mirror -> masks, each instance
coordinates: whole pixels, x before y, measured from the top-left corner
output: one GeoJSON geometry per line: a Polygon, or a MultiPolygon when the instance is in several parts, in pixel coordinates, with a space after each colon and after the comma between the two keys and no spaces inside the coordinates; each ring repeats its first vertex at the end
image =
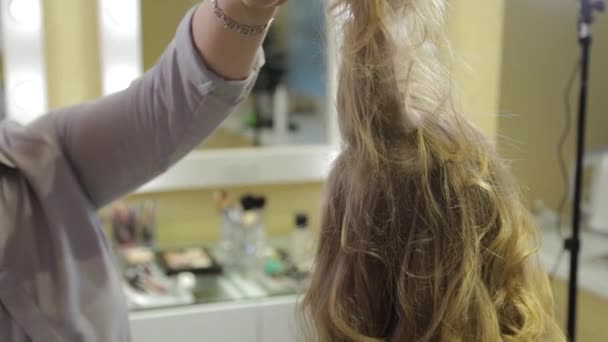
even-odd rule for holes
{"type": "MultiPolygon", "coordinates": [[[[229,116],[219,129],[198,148],[203,150],[214,149],[241,148],[294,145],[319,145],[328,143],[326,85],[327,54],[325,49],[323,7],[322,0],[292,1],[281,9],[269,31],[264,44],[266,63],[260,72],[258,80],[249,98],[238,108],[234,114],[229,116]],[[312,1],[317,6],[310,6],[312,1]]],[[[152,67],[171,39],[179,22],[194,2],[190,0],[158,1],[143,0],[141,4],[141,28],[143,69],[147,70],[152,67]]]]}
{"type": "MultiPolygon", "coordinates": [[[[5,81],[4,72],[4,68],[3,43],[2,45],[3,37],[0,31],[0,121],[3,121],[7,116],[5,102],[6,102],[5,81]]],[[[0,25],[0,30],[2,30],[2,25],[0,25]]],[[[2,17],[0,14],[0,22],[2,17]]]]}
{"type": "MultiPolygon", "coordinates": [[[[195,150],[165,173],[142,187],[138,192],[169,191],[206,187],[322,181],[327,175],[338,150],[339,136],[334,102],[335,80],[333,51],[333,40],[324,25],[325,2],[321,0],[291,1],[279,13],[265,43],[266,63],[252,94],[223,124],[218,130],[195,150]]],[[[153,66],[173,37],[177,26],[187,11],[199,2],[194,0],[98,0],[101,63],[105,94],[125,88],[133,78],[153,66]],[[121,13],[119,21],[114,14],[121,13]]]]}
{"type": "Polygon", "coordinates": [[[47,111],[46,86],[46,74],[45,70],[42,28],[42,15],[41,0],[1,0],[0,4],[1,50],[1,70],[0,75],[2,82],[0,89],[0,118],[9,118],[21,123],[30,122],[47,111]]]}

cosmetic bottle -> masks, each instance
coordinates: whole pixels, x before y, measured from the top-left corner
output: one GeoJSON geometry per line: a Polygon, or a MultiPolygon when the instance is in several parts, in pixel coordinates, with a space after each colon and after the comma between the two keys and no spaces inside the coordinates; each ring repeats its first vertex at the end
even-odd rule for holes
{"type": "Polygon", "coordinates": [[[293,262],[300,272],[310,272],[313,256],[313,238],[312,233],[309,227],[308,215],[301,213],[296,215],[295,220],[295,226],[291,235],[291,253],[293,262]]]}

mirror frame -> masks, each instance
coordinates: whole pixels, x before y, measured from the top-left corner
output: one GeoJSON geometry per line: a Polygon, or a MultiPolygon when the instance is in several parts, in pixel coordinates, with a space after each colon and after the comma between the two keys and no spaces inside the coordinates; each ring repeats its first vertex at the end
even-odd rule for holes
{"type": "Polygon", "coordinates": [[[0,0],[1,11],[2,43],[3,62],[6,118],[25,124],[48,112],[47,87],[44,41],[42,0],[0,0]]]}
{"type": "MultiPolygon", "coordinates": [[[[192,152],[160,176],[141,187],[137,192],[142,193],[166,191],[188,190],[213,187],[247,185],[321,182],[326,178],[339,151],[340,138],[337,120],[335,97],[337,87],[336,76],[336,59],[334,31],[327,24],[327,86],[328,98],[326,110],[328,114],[327,135],[327,143],[319,145],[292,145],[255,148],[231,149],[215,149],[192,152]]],[[[100,48],[103,80],[112,79],[111,71],[120,68],[140,71],[133,77],[141,75],[142,55],[141,20],[140,0],[98,0],[99,16],[100,48]],[[126,24],[122,26],[111,20],[107,20],[111,9],[129,14],[132,18],[123,18],[138,25],[138,30],[126,24]],[[139,50],[116,54],[118,45],[123,48],[139,50]],[[133,11],[134,5],[138,9],[133,11]]],[[[111,87],[104,87],[104,91],[110,92],[118,89],[111,87]]]]}

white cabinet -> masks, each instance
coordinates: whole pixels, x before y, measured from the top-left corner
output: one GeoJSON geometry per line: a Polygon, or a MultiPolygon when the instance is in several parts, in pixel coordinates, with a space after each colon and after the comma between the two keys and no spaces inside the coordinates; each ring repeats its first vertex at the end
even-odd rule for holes
{"type": "Polygon", "coordinates": [[[286,298],[281,301],[268,302],[264,303],[258,307],[258,316],[260,320],[258,342],[296,342],[296,331],[297,315],[296,300],[295,296],[290,298],[286,298]]]}
{"type": "Polygon", "coordinates": [[[130,323],[133,342],[165,342],[169,341],[192,342],[249,342],[285,342],[296,341],[295,329],[296,305],[296,296],[274,298],[232,303],[206,304],[182,308],[166,309],[132,313],[130,317],[130,323]]]}

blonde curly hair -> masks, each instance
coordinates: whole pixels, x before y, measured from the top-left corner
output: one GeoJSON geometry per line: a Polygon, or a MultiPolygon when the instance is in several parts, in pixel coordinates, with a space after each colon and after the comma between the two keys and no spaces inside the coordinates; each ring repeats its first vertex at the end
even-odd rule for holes
{"type": "Polygon", "coordinates": [[[454,105],[449,72],[440,63],[446,43],[443,28],[445,0],[336,0],[330,11],[341,33],[337,107],[343,147],[327,183],[319,242],[311,285],[304,298],[302,308],[309,325],[308,340],[329,341],[513,341],[565,340],[553,318],[553,301],[548,279],[537,260],[538,239],[536,226],[521,200],[518,186],[490,142],[454,105]]]}

